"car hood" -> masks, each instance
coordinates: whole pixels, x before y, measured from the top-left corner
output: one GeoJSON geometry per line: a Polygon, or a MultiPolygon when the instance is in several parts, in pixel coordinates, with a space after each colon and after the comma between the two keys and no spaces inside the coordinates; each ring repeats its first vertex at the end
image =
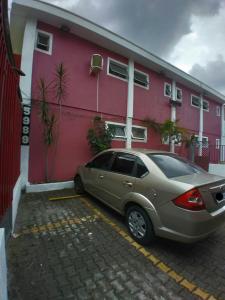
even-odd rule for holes
{"type": "Polygon", "coordinates": [[[193,186],[201,186],[215,182],[222,181],[222,180],[225,181],[225,177],[214,175],[207,173],[202,174],[204,173],[199,174],[195,173],[196,174],[182,176],[171,178],[172,180],[184,183],[189,184],[193,186]]]}

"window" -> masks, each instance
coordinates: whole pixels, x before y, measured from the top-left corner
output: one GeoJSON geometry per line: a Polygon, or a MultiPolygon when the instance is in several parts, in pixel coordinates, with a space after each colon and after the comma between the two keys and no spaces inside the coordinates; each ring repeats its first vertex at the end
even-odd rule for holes
{"type": "Polygon", "coordinates": [[[136,126],[132,126],[132,138],[136,140],[146,140],[147,136],[146,131],[147,133],[147,128],[143,127],[136,126]]]}
{"type": "Polygon", "coordinates": [[[191,105],[196,107],[200,108],[200,98],[198,96],[192,95],[191,96],[191,105]]]}
{"type": "Polygon", "coordinates": [[[220,139],[216,139],[216,149],[220,149],[220,139]]]}
{"type": "Polygon", "coordinates": [[[221,116],[221,111],[220,106],[216,106],[216,116],[221,116]]]}
{"type": "Polygon", "coordinates": [[[109,59],[108,62],[108,74],[121,78],[127,80],[128,76],[128,66],[122,63],[109,59]]]}
{"type": "MultiPolygon", "coordinates": [[[[106,126],[111,130],[114,138],[117,139],[126,139],[127,135],[126,130],[126,125],[121,123],[106,122],[106,126]]],[[[136,126],[132,126],[132,139],[136,141],[142,141],[146,142],[147,140],[147,129],[146,127],[136,126]]]]}
{"type": "Polygon", "coordinates": [[[176,88],[176,100],[178,101],[182,101],[182,89],[178,88],[176,88]]]}
{"type": "Polygon", "coordinates": [[[39,30],[37,31],[36,40],[36,50],[37,50],[44,53],[49,54],[51,55],[52,51],[52,39],[53,35],[49,33],[39,30]]]}
{"type": "Polygon", "coordinates": [[[124,153],[117,153],[116,157],[115,158],[114,162],[112,166],[111,171],[127,175],[131,176],[133,175],[133,171],[135,163],[135,159],[137,158],[133,155],[124,153]]]}
{"type": "Polygon", "coordinates": [[[172,92],[172,88],[171,84],[167,83],[164,83],[164,96],[169,97],[171,97],[172,92]]]}
{"type": "Polygon", "coordinates": [[[208,111],[209,111],[209,102],[207,100],[203,100],[203,110],[208,111]]]}
{"type": "MultiPolygon", "coordinates": [[[[208,137],[203,136],[202,139],[202,147],[204,148],[208,148],[208,137]]],[[[201,143],[199,141],[199,136],[197,135],[195,135],[195,140],[197,144],[201,143]]]]}
{"type": "MultiPolygon", "coordinates": [[[[199,108],[201,107],[201,101],[200,97],[193,95],[191,95],[191,105],[196,107],[199,108]]],[[[203,110],[208,111],[209,111],[209,102],[207,100],[203,99],[203,110]]]]}
{"type": "Polygon", "coordinates": [[[108,128],[112,131],[114,138],[126,138],[126,125],[124,124],[116,123],[112,123],[106,122],[106,126],[108,126],[108,128]]]}
{"type": "Polygon", "coordinates": [[[147,168],[143,162],[140,158],[137,158],[136,165],[136,171],[135,173],[136,177],[141,178],[145,177],[149,172],[147,168]]]}
{"type": "Polygon", "coordinates": [[[149,78],[148,74],[146,74],[137,70],[134,70],[134,83],[140,86],[147,88],[149,87],[149,78]]]}
{"type": "Polygon", "coordinates": [[[86,167],[93,168],[95,168],[105,170],[109,170],[111,165],[113,154],[115,152],[110,151],[102,154],[98,156],[92,161],[87,164],[86,167]]]}
{"type": "Polygon", "coordinates": [[[182,176],[195,174],[193,173],[204,173],[206,172],[199,167],[186,160],[181,158],[174,155],[162,154],[148,154],[148,155],[152,160],[161,170],[168,178],[172,178],[182,176]]]}

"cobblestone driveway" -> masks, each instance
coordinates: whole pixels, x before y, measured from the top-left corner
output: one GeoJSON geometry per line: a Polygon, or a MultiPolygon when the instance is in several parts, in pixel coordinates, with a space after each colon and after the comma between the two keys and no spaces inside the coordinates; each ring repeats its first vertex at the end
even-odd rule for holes
{"type": "Polygon", "coordinates": [[[53,201],[48,198],[72,195],[73,190],[64,190],[55,192],[28,194],[24,195],[20,203],[16,227],[16,237],[11,237],[8,243],[9,299],[14,300],[105,299],[208,299],[225,299],[225,226],[220,229],[206,240],[190,246],[184,245],[169,241],[157,239],[153,245],[144,248],[135,243],[127,234],[122,218],[89,196],[53,201]]]}

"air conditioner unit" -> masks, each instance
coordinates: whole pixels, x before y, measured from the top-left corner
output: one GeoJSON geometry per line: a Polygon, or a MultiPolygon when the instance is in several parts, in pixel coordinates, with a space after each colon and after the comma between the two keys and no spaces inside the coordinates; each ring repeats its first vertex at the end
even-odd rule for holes
{"type": "Polygon", "coordinates": [[[103,69],[103,57],[99,54],[93,54],[91,58],[91,64],[90,73],[92,74],[96,74],[103,69]]]}

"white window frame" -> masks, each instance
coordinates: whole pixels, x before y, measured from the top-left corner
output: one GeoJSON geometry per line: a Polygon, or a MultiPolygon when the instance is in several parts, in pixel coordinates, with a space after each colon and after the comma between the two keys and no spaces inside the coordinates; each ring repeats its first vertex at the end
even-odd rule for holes
{"type": "MultiPolygon", "coordinates": [[[[206,136],[202,136],[202,148],[208,148],[208,137],[206,136]],[[203,139],[206,139],[207,141],[207,145],[203,145],[203,139]]],[[[199,135],[195,135],[195,136],[197,139],[198,142],[199,135]]]]}
{"type": "Polygon", "coordinates": [[[113,137],[113,141],[115,138],[116,140],[120,139],[121,140],[125,140],[127,138],[126,125],[127,124],[121,123],[106,121],[105,123],[107,127],[111,124],[111,125],[120,126],[124,128],[124,131],[125,135],[123,136],[117,136],[113,137]]]}
{"type": "Polygon", "coordinates": [[[37,29],[36,33],[35,46],[35,50],[36,50],[43,53],[50,55],[52,55],[52,51],[53,39],[53,34],[42,30],[37,29]],[[43,34],[49,37],[49,49],[48,51],[41,49],[37,47],[37,43],[38,35],[39,33],[43,34]]]}
{"type": "Polygon", "coordinates": [[[141,74],[146,75],[148,84],[146,87],[137,83],[134,82],[134,85],[145,89],[148,90],[149,90],[150,83],[149,78],[149,74],[148,74],[144,72],[139,70],[139,69],[135,69],[133,70],[141,74]]]}
{"type": "Polygon", "coordinates": [[[220,139],[216,139],[216,149],[220,149],[220,139]]]}
{"type": "Polygon", "coordinates": [[[139,128],[144,130],[144,139],[140,138],[134,136],[132,131],[131,130],[132,134],[132,137],[133,141],[138,142],[145,142],[146,144],[147,140],[147,128],[142,126],[134,125],[133,124],[132,129],[135,128],[139,128]]]}
{"type": "Polygon", "coordinates": [[[128,82],[128,79],[123,78],[110,73],[109,71],[110,61],[111,61],[127,68],[127,73],[128,71],[128,65],[112,58],[108,57],[107,64],[107,75],[112,77],[123,81],[128,82]]]}
{"type": "Polygon", "coordinates": [[[208,103],[208,109],[205,109],[203,108],[204,111],[209,112],[209,101],[208,101],[204,99],[203,98],[203,103],[206,102],[208,103]]]}
{"type": "MultiPolygon", "coordinates": [[[[124,140],[122,141],[126,140],[127,136],[126,128],[126,124],[122,123],[107,121],[105,123],[107,128],[108,124],[121,126],[124,127],[125,136],[117,136],[113,137],[113,140],[124,140]]],[[[133,136],[133,134],[131,130],[132,137],[132,141],[137,142],[145,142],[146,144],[147,140],[147,128],[142,126],[134,125],[132,125],[132,128],[140,128],[145,130],[145,135],[144,139],[138,138],[133,136]]]]}
{"type": "Polygon", "coordinates": [[[164,96],[170,98],[172,97],[172,84],[167,82],[164,82],[164,96]],[[169,85],[170,86],[171,94],[169,95],[166,94],[166,86],[169,85]]]}
{"type": "Polygon", "coordinates": [[[221,107],[217,105],[216,108],[216,116],[220,117],[221,115],[221,107]]]}
{"type": "Polygon", "coordinates": [[[182,89],[177,87],[176,90],[176,101],[181,102],[182,102],[183,97],[182,90],[182,89]],[[177,97],[177,93],[178,89],[181,93],[181,99],[178,99],[177,97]]]}
{"type": "Polygon", "coordinates": [[[195,107],[196,108],[200,109],[201,104],[200,101],[200,97],[196,95],[192,94],[191,95],[191,106],[195,107]],[[192,98],[195,97],[199,99],[199,106],[197,106],[192,103],[192,98]]]}

